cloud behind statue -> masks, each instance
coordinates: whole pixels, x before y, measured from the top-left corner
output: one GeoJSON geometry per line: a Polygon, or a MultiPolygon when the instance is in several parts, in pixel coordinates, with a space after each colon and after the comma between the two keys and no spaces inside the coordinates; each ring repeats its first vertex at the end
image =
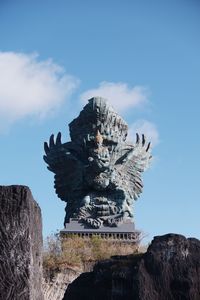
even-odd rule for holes
{"type": "Polygon", "coordinates": [[[53,59],[41,60],[37,54],[31,54],[11,52],[0,52],[0,118],[1,116],[0,132],[7,129],[18,120],[28,117],[32,117],[38,119],[42,119],[60,108],[64,101],[68,100],[72,93],[77,87],[79,83],[78,79],[66,73],[62,67],[55,63],[51,60],[53,59]]]}

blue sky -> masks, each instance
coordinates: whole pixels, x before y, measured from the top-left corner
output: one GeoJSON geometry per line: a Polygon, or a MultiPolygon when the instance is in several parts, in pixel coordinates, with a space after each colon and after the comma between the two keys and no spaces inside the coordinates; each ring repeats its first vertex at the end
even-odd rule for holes
{"type": "Polygon", "coordinates": [[[62,228],[64,216],[64,203],[56,197],[53,187],[53,174],[48,171],[43,160],[43,142],[47,140],[51,134],[61,131],[63,141],[69,140],[68,123],[77,116],[84,104],[86,98],[95,94],[108,97],[111,103],[130,125],[130,139],[136,130],[142,131],[153,140],[153,150],[154,160],[152,166],[144,175],[144,192],[135,204],[135,220],[137,228],[148,234],[148,240],[157,235],[173,232],[200,238],[200,222],[199,218],[200,204],[199,178],[200,160],[199,122],[200,106],[200,2],[196,0],[152,0],[100,1],[62,0],[56,1],[0,0],[0,144],[1,150],[0,163],[1,167],[0,180],[1,185],[20,184],[28,185],[42,210],[43,220],[44,236],[62,228]]]}

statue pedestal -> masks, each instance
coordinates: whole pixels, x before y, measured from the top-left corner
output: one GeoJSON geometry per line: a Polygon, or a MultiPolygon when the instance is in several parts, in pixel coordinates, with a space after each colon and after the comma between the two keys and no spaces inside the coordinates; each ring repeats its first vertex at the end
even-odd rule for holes
{"type": "Polygon", "coordinates": [[[117,227],[110,227],[102,226],[101,228],[95,229],[91,228],[87,228],[84,224],[78,222],[78,220],[74,219],[70,219],[70,223],[66,223],[66,228],[60,231],[60,233],[61,237],[66,238],[71,236],[71,235],[80,237],[85,238],[90,238],[94,235],[100,237],[98,238],[106,239],[110,241],[115,241],[132,243],[135,244],[139,242],[141,233],[140,231],[135,230],[135,226],[133,222],[129,221],[124,222],[124,223],[117,227]]]}

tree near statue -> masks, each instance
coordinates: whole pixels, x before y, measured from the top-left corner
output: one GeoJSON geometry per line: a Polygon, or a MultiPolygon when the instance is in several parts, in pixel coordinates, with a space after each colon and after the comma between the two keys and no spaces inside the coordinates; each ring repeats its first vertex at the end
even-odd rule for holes
{"type": "Polygon", "coordinates": [[[128,220],[133,220],[133,207],[134,201],[138,198],[142,191],[143,185],[141,177],[142,172],[148,168],[151,158],[150,143],[147,143],[144,135],[140,136],[136,133],[136,142],[133,144],[126,141],[128,131],[128,127],[126,123],[113,109],[104,98],[96,97],[90,99],[77,118],[72,121],[69,125],[71,142],[61,143],[61,133],[59,133],[54,141],[54,135],[51,135],[49,142],[44,144],[45,151],[44,160],[48,165],[48,169],[55,174],[55,189],[57,194],[60,199],[66,202],[66,214],[64,223],[65,227],[72,217],[89,228],[97,229],[103,226],[113,227],[117,227],[128,220]]]}

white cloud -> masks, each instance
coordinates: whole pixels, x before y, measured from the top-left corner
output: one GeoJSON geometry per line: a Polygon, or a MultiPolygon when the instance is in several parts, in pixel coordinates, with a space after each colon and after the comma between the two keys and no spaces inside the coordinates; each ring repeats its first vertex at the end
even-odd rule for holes
{"type": "Polygon", "coordinates": [[[144,134],[148,142],[149,141],[150,141],[152,146],[156,146],[159,142],[159,134],[155,124],[152,123],[146,120],[138,120],[130,125],[129,128],[128,140],[130,140],[135,141],[136,135],[136,133],[143,134],[144,134]]]}
{"type": "Polygon", "coordinates": [[[140,86],[129,87],[126,83],[120,83],[122,82],[117,83],[109,82],[101,82],[97,88],[93,89],[91,89],[81,94],[81,99],[83,103],[87,102],[87,100],[93,97],[98,96],[108,99],[110,104],[115,108],[118,112],[127,110],[127,109],[142,105],[147,103],[148,101],[147,96],[148,98],[148,91],[146,87],[140,86]]]}
{"type": "Polygon", "coordinates": [[[66,74],[60,66],[54,63],[51,59],[43,61],[39,60],[37,54],[29,54],[10,52],[0,52],[0,123],[0,129],[5,128],[22,118],[28,116],[35,116],[41,118],[45,117],[48,113],[52,113],[56,109],[67,99],[78,85],[79,80],[72,76],[66,74]]]}

